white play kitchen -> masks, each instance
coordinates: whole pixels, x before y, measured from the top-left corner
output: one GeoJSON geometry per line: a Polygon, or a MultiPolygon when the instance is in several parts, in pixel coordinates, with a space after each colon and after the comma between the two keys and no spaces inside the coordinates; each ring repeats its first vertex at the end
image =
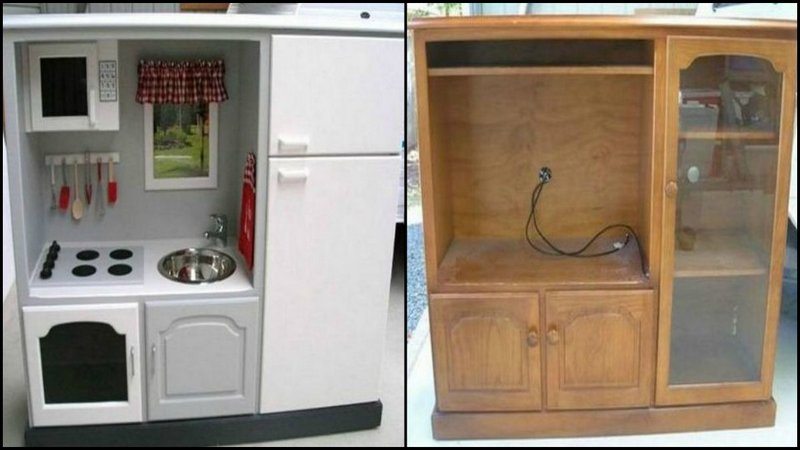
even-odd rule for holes
{"type": "Polygon", "coordinates": [[[140,14],[3,17],[3,84],[11,211],[29,407],[27,445],[200,445],[255,441],[371,428],[380,425],[379,379],[387,313],[404,124],[404,32],[402,22],[371,19],[368,14],[336,20],[292,16],[140,14]]]}

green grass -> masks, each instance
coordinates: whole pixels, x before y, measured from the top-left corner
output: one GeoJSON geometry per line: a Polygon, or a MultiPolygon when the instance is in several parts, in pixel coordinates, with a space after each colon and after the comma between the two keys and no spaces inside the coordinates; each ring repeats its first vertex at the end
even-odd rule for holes
{"type": "Polygon", "coordinates": [[[173,159],[163,159],[155,158],[154,163],[154,178],[161,178],[207,177],[209,173],[209,150],[207,141],[204,150],[204,159],[202,167],[200,165],[200,150],[203,144],[201,135],[195,132],[196,127],[192,126],[187,137],[190,145],[180,147],[166,148],[160,147],[154,142],[154,156],[188,156],[191,158],[173,159]]]}

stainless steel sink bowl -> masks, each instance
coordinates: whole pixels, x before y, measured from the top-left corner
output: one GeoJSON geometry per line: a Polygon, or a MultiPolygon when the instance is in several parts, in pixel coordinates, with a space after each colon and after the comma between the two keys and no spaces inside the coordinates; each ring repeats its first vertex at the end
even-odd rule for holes
{"type": "Polygon", "coordinates": [[[192,284],[211,283],[223,280],[230,276],[236,270],[236,263],[232,257],[220,251],[208,248],[188,248],[173,252],[163,257],[158,264],[158,270],[164,277],[177,282],[192,284]]]}

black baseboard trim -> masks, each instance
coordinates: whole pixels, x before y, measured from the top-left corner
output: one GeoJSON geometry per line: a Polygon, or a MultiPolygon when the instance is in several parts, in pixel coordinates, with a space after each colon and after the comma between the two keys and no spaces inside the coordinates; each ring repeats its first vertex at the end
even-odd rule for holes
{"type": "Polygon", "coordinates": [[[26,446],[198,446],[221,445],[284,439],[329,434],[375,428],[381,424],[382,402],[377,401],[351,405],[278,413],[187,420],[122,424],[56,427],[27,427],[25,434],[26,446]]]}

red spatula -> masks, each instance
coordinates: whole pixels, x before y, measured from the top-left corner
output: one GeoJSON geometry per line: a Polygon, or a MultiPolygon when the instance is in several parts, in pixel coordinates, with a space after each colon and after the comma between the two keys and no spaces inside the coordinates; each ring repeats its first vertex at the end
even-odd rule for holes
{"type": "Polygon", "coordinates": [[[109,175],[108,190],[109,204],[114,204],[117,199],[117,184],[114,178],[114,169],[113,171],[114,164],[113,159],[109,159],[109,175]]]}
{"type": "Polygon", "coordinates": [[[59,196],[59,208],[63,211],[67,211],[69,206],[70,192],[69,187],[67,183],[66,176],[66,159],[62,157],[62,165],[61,163],[62,171],[62,184],[59,196]]]}

